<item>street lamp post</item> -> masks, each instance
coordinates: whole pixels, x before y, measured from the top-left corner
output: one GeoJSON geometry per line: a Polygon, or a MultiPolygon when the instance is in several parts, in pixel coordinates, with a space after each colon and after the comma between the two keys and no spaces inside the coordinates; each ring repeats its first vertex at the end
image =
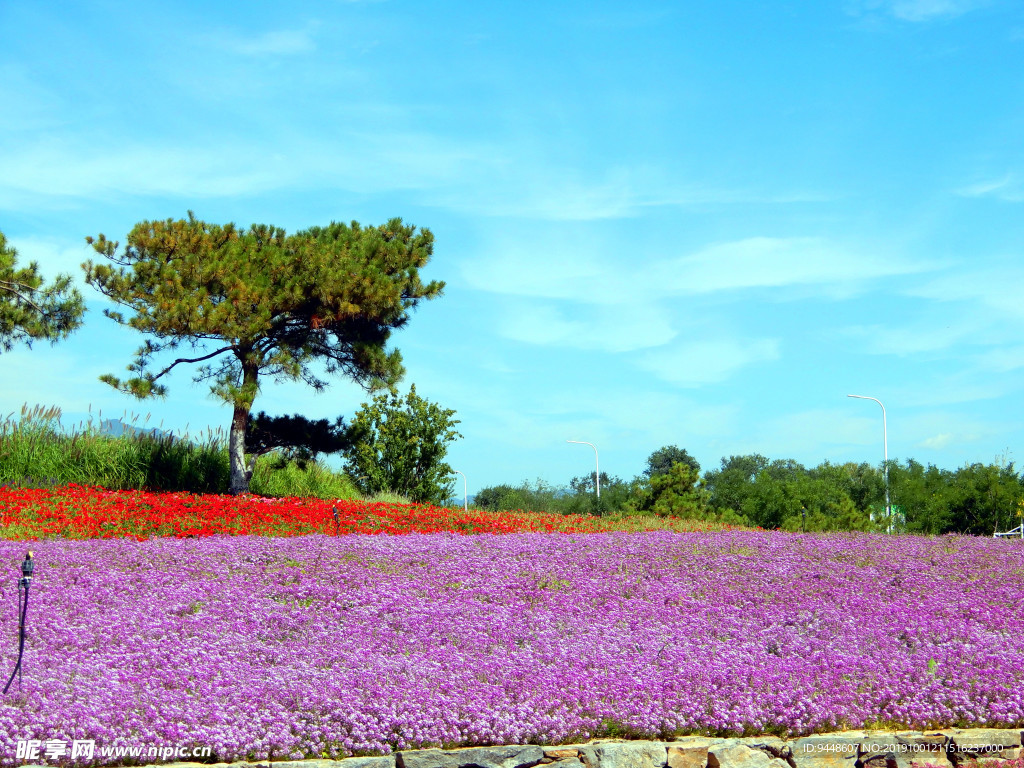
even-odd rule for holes
{"type": "Polygon", "coordinates": [[[599,502],[600,496],[599,473],[599,468],[598,451],[595,445],[585,441],[567,440],[568,443],[583,444],[589,445],[595,450],[595,473],[596,495],[599,502]]]}
{"type": "Polygon", "coordinates": [[[886,414],[884,406],[877,398],[852,394],[847,397],[861,399],[872,400],[879,404],[882,410],[883,420],[884,479],[885,491],[885,508],[888,528],[888,532],[892,533],[892,523],[890,497],[889,492],[888,469],[887,440],[887,435],[886,414]]]}
{"type": "Polygon", "coordinates": [[[468,486],[466,476],[464,473],[458,470],[451,470],[454,472],[463,476],[464,482],[464,511],[468,511],[468,486]]]}

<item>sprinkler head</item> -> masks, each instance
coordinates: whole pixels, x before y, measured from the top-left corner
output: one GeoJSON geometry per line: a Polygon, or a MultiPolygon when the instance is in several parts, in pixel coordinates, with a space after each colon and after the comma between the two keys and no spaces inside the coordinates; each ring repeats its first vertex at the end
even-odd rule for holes
{"type": "Polygon", "coordinates": [[[29,551],[26,555],[22,563],[21,567],[24,578],[31,578],[34,568],[33,552],[29,551]]]}

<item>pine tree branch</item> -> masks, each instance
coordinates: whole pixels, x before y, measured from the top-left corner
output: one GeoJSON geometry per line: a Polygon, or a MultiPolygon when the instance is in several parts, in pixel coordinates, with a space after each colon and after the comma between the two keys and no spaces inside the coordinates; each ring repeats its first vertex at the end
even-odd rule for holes
{"type": "Polygon", "coordinates": [[[201,362],[217,356],[225,352],[232,351],[234,346],[229,345],[206,355],[194,359],[178,358],[172,363],[152,378],[153,382],[163,376],[180,363],[192,363],[201,362]]]}
{"type": "Polygon", "coordinates": [[[29,298],[21,293],[17,288],[22,288],[34,291],[32,287],[18,282],[10,281],[0,280],[0,289],[12,294],[16,297],[30,306],[41,314],[45,314],[43,308],[38,305],[29,298]]]}

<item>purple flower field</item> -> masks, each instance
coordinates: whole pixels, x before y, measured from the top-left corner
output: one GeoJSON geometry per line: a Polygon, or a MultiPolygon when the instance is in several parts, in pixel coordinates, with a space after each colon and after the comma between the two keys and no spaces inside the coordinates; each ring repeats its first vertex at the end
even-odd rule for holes
{"type": "MultiPolygon", "coordinates": [[[[806,733],[852,727],[1024,726],[1024,546],[1021,542],[964,537],[918,538],[854,534],[800,535],[761,532],[601,534],[437,535],[50,541],[33,542],[37,562],[28,612],[23,688],[0,698],[0,751],[9,765],[17,739],[95,739],[98,744],[170,744],[210,746],[220,760],[381,754],[404,748],[500,743],[559,743],[606,735],[660,738],[675,734],[806,733]]],[[[2,542],[0,550],[0,673],[6,682],[17,656],[16,581],[25,543],[2,542]]]]}

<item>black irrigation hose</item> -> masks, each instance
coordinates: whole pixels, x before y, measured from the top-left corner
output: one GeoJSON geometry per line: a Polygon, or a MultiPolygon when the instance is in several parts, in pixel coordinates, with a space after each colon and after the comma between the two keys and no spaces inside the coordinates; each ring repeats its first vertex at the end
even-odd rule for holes
{"type": "Polygon", "coordinates": [[[17,663],[2,693],[6,694],[16,675],[18,675],[20,691],[22,680],[22,663],[25,640],[25,624],[27,613],[29,590],[34,566],[33,555],[31,551],[26,554],[22,567],[23,578],[18,581],[19,595],[19,610],[20,614],[19,627],[19,651],[17,663]],[[21,598],[21,589],[23,585],[25,589],[24,603],[21,598]]]}

